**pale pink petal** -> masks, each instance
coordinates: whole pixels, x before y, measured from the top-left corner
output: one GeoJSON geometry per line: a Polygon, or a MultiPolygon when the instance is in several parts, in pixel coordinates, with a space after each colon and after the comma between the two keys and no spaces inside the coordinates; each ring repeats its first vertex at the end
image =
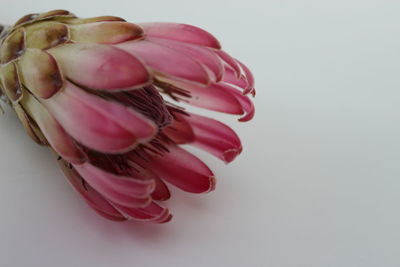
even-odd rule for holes
{"type": "Polygon", "coordinates": [[[168,47],[144,40],[139,41],[130,41],[115,45],[118,47],[138,57],[153,71],[156,76],[160,75],[176,79],[189,81],[201,84],[209,84],[210,78],[204,67],[198,62],[192,58],[173,49],[168,47]]]}
{"type": "Polygon", "coordinates": [[[87,88],[105,90],[117,90],[138,88],[150,83],[151,79],[150,75],[144,65],[134,56],[122,50],[112,46],[93,44],[68,44],[48,50],[55,56],[60,64],[65,75],[72,81],[87,88]]]}
{"type": "Polygon", "coordinates": [[[67,83],[66,88],[48,100],[43,101],[44,105],[48,108],[51,113],[70,135],[86,146],[98,151],[104,152],[113,153],[129,150],[139,142],[143,142],[154,136],[157,132],[157,128],[153,122],[131,109],[114,102],[108,101],[85,92],[71,83],[67,83]]]}
{"type": "Polygon", "coordinates": [[[217,55],[207,48],[189,44],[165,39],[151,37],[146,39],[148,41],[172,48],[188,56],[192,57],[199,62],[212,71],[214,77],[214,81],[220,81],[222,78],[224,67],[221,60],[217,55]]]}
{"type": "Polygon", "coordinates": [[[161,178],[185,191],[195,193],[203,193],[211,191],[215,188],[215,177],[209,168],[199,159],[190,153],[177,146],[171,145],[166,147],[169,151],[169,152],[160,157],[154,157],[148,165],[149,168],[161,178]]]}
{"type": "Polygon", "coordinates": [[[59,165],[61,169],[70,183],[73,187],[85,200],[91,207],[101,215],[111,220],[123,221],[127,219],[118,211],[100,194],[84,181],[80,175],[72,168],[69,167],[66,162],[62,160],[58,160],[59,165]]]}
{"type": "Polygon", "coordinates": [[[152,37],[156,37],[178,41],[210,47],[218,49],[221,47],[217,39],[209,33],[197,27],[185,24],[173,23],[142,23],[137,24],[143,28],[146,36],[152,37]]]}
{"type": "Polygon", "coordinates": [[[140,180],[130,177],[119,176],[102,170],[88,163],[86,163],[79,165],[73,165],[77,171],[85,180],[88,183],[96,190],[112,202],[129,207],[140,207],[148,205],[150,201],[149,195],[153,192],[155,185],[153,180],[140,180]]]}

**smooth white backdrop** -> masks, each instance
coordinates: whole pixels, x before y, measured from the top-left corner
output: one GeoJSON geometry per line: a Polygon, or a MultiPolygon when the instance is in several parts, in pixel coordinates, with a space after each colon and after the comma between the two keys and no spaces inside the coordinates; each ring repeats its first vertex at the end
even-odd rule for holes
{"type": "Polygon", "coordinates": [[[253,0],[239,1],[179,1],[175,0],[161,1],[57,1],[1,0],[1,23],[12,23],[24,14],[61,8],[70,10],[80,16],[117,15],[131,21],[173,21],[193,24],[207,29],[220,39],[225,50],[242,60],[254,71],[257,87],[256,118],[248,124],[240,124],[233,118],[217,115],[239,132],[245,148],[244,153],[233,163],[227,166],[203,154],[205,160],[214,170],[218,178],[217,190],[211,194],[196,196],[174,191],[174,197],[167,203],[175,213],[174,221],[165,225],[149,225],[135,222],[115,223],[104,220],[91,211],[66,182],[47,150],[36,145],[26,135],[11,111],[0,117],[0,267],[50,266],[104,267],[113,266],[176,266],[195,267],[199,266],[344,267],[400,266],[400,165],[399,119],[400,111],[400,1],[385,0],[308,1],[304,0],[270,1],[253,0]]]}

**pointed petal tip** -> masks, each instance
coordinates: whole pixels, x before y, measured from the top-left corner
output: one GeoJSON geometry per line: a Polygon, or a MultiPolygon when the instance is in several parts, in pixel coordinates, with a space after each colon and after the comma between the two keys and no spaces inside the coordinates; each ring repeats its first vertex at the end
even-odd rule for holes
{"type": "Polygon", "coordinates": [[[253,119],[255,114],[255,109],[253,105],[250,110],[242,117],[237,120],[240,122],[247,122],[253,119]]]}

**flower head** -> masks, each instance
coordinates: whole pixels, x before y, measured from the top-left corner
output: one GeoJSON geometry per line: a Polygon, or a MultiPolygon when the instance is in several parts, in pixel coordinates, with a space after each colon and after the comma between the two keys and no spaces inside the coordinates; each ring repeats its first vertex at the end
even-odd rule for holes
{"type": "Polygon", "coordinates": [[[170,195],[167,183],[191,193],[204,193],[215,189],[215,179],[211,170],[198,158],[181,147],[182,144],[190,144],[206,151],[226,162],[232,161],[242,150],[241,142],[234,131],[219,121],[189,112],[176,104],[180,102],[207,109],[241,116],[240,121],[248,121],[254,116],[254,107],[247,94],[255,94],[253,77],[247,67],[222,50],[217,39],[207,32],[194,26],[174,23],[151,23],[133,24],[116,17],[107,16],[85,19],[78,18],[64,10],[56,10],[45,13],[24,15],[14,26],[4,29],[0,37],[0,93],[15,111],[29,135],[39,144],[49,146],[57,157],[59,165],[71,184],[98,213],[112,220],[134,219],[161,223],[169,221],[172,217],[168,209],[161,206],[160,202],[168,199],[170,195]]]}

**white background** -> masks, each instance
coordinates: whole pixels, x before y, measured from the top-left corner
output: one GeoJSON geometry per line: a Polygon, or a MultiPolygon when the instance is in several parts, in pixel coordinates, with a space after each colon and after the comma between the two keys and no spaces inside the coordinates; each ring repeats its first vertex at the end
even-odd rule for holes
{"type": "Polygon", "coordinates": [[[400,165],[399,119],[400,111],[400,2],[385,0],[310,1],[303,0],[281,1],[219,1],[213,0],[187,1],[81,1],[17,1],[1,0],[1,22],[12,23],[25,14],[59,8],[69,9],[80,16],[117,15],[131,21],[176,21],[200,26],[215,34],[222,42],[224,49],[247,63],[255,73],[258,92],[255,102],[257,107],[256,119],[247,124],[238,124],[234,119],[229,122],[241,135],[246,150],[235,162],[227,166],[208,156],[203,157],[219,177],[217,190],[211,194],[198,196],[181,193],[176,190],[168,205],[175,213],[174,221],[165,225],[152,225],[140,223],[115,223],[104,220],[91,211],[66,182],[47,150],[36,145],[28,138],[10,110],[0,118],[0,267],[53,266],[103,267],[110,266],[183,266],[187,267],[206,266],[335,267],[400,266],[400,165]]]}

